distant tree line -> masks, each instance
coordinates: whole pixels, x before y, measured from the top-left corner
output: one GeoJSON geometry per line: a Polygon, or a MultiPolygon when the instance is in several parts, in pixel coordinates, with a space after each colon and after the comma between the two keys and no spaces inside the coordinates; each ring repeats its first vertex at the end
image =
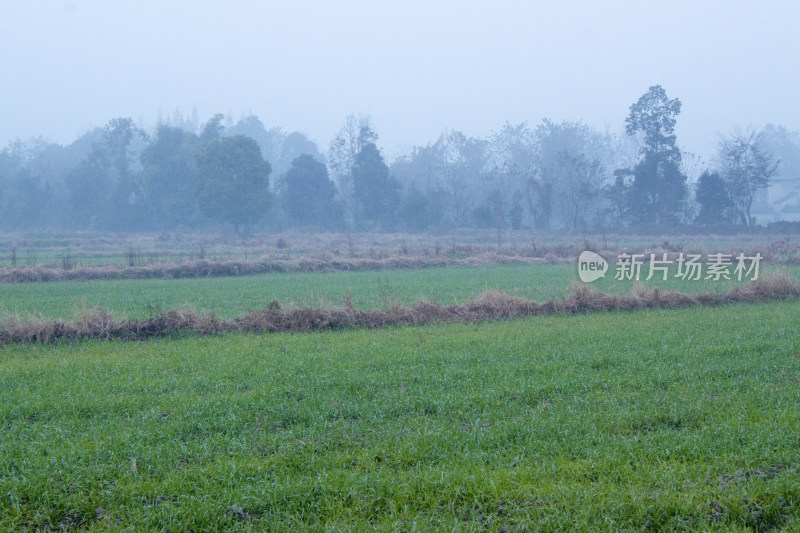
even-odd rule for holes
{"type": "Polygon", "coordinates": [[[131,232],[205,228],[224,223],[242,235],[256,229],[275,231],[294,228],[310,231],[418,231],[455,228],[607,230],[653,231],[692,225],[754,225],[752,210],[755,194],[779,174],[800,178],[800,134],[772,124],[757,132],[737,130],[721,138],[716,159],[711,166],[679,149],[674,131],[682,105],[656,84],[631,105],[624,136],[598,131],[579,121],[506,124],[486,138],[469,137],[458,131],[446,131],[435,142],[415,147],[388,164],[378,145],[378,136],[368,117],[348,117],[323,156],[316,144],[301,133],[268,128],[254,115],[235,122],[219,113],[200,126],[195,116],[187,120],[178,114],[147,132],[128,118],[116,118],[64,147],[38,139],[12,142],[0,152],[0,231],[60,228],[131,232]]]}

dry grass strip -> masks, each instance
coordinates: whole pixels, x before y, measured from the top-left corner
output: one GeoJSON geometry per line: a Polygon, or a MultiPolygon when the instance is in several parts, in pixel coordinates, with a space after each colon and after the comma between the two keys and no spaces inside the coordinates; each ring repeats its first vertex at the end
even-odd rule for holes
{"type": "Polygon", "coordinates": [[[746,286],[726,293],[691,296],[680,292],[637,288],[625,295],[612,295],[599,292],[586,285],[576,285],[570,296],[562,299],[553,299],[540,303],[511,296],[498,291],[486,291],[475,299],[464,304],[447,306],[421,301],[409,307],[397,306],[382,310],[358,310],[347,304],[337,308],[283,308],[275,301],[266,309],[230,319],[223,319],[209,313],[201,314],[191,311],[171,310],[155,318],[140,320],[118,319],[102,308],[86,309],[70,321],[50,320],[34,316],[23,320],[10,316],[0,322],[0,344],[29,343],[49,343],[87,339],[113,339],[136,340],[189,334],[200,335],[213,335],[229,332],[308,332],[335,329],[375,329],[397,326],[437,323],[463,323],[531,316],[616,311],[630,311],[649,308],[669,309],[696,306],[715,306],[729,303],[758,302],[800,297],[800,282],[784,274],[777,274],[751,282],[746,286]]]}
{"type": "Polygon", "coordinates": [[[108,264],[96,266],[77,266],[67,269],[47,265],[10,267],[0,267],[0,283],[18,283],[84,280],[141,279],[168,279],[254,275],[272,273],[388,270],[467,266],[485,266],[503,264],[537,265],[542,264],[562,264],[570,262],[568,258],[546,257],[528,257],[519,255],[483,252],[463,258],[412,256],[396,256],[385,258],[334,258],[302,257],[290,259],[266,258],[246,261],[224,260],[197,260],[174,264],[162,263],[130,267],[122,264],[108,264]]]}
{"type": "MultiPolygon", "coordinates": [[[[484,245],[454,244],[438,250],[427,247],[392,247],[372,249],[366,255],[347,257],[326,252],[287,257],[263,256],[257,259],[244,260],[222,259],[199,259],[175,263],[155,263],[131,265],[121,263],[112,263],[89,265],[72,264],[69,268],[56,264],[24,265],[13,267],[0,265],[0,283],[15,283],[115,279],[167,279],[255,275],[273,273],[390,270],[469,266],[485,266],[505,264],[531,265],[550,264],[574,264],[579,254],[586,249],[595,251],[613,264],[621,248],[603,249],[595,243],[587,241],[582,244],[566,243],[535,247],[529,246],[501,247],[484,245]]],[[[776,241],[767,246],[747,246],[743,252],[748,256],[760,253],[763,261],[772,264],[800,264],[800,242],[776,241]]],[[[638,249],[626,249],[627,253],[655,254],[659,257],[666,253],[670,261],[676,261],[679,253],[675,247],[648,246],[638,249]]],[[[706,254],[712,252],[696,246],[684,249],[685,253],[706,254]]],[[[742,251],[737,249],[720,249],[716,251],[734,256],[742,251]]]]}

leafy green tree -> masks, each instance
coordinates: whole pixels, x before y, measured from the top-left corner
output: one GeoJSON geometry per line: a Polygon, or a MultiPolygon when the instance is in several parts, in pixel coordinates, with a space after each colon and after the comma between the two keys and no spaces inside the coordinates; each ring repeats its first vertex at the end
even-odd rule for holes
{"type": "Polygon", "coordinates": [[[127,230],[135,229],[142,224],[144,197],[137,169],[135,141],[143,142],[147,140],[146,134],[135,126],[131,118],[117,118],[112,120],[104,127],[100,141],[93,144],[88,156],[67,176],[66,181],[72,214],[72,224],[78,227],[108,227],[127,230]]]}
{"type": "Polygon", "coordinates": [[[652,86],[635,104],[630,107],[630,113],[626,120],[626,133],[630,135],[643,134],[644,146],[640,151],[641,159],[632,170],[633,178],[628,197],[630,214],[637,223],[649,225],[673,225],[679,222],[687,195],[686,184],[687,178],[681,171],[681,154],[676,145],[674,130],[677,115],[681,112],[681,102],[677,99],[669,99],[661,85],[652,86]]]}
{"type": "Polygon", "coordinates": [[[674,133],[676,118],[681,112],[681,103],[679,99],[669,99],[664,90],[659,84],[651,87],[636,103],[631,106],[629,115],[626,119],[626,134],[633,135],[640,131],[644,136],[644,141],[647,150],[657,152],[674,149],[676,140],[674,133]]]}
{"type": "Polygon", "coordinates": [[[197,154],[198,177],[197,196],[200,209],[208,217],[232,224],[238,235],[245,234],[248,226],[256,223],[264,216],[269,200],[269,175],[271,171],[271,165],[263,159],[258,145],[252,138],[240,136],[224,137],[208,144],[197,154]]]}
{"type": "Polygon", "coordinates": [[[43,211],[49,200],[50,192],[46,186],[42,184],[40,180],[30,175],[28,169],[24,168],[6,178],[0,174],[0,189],[3,193],[0,197],[0,226],[4,229],[12,229],[16,230],[29,228],[37,225],[42,222],[43,211]]]}
{"type": "Polygon", "coordinates": [[[386,164],[376,145],[368,141],[357,154],[351,173],[356,203],[355,220],[359,226],[368,226],[384,230],[393,228],[396,221],[396,213],[400,195],[400,185],[390,174],[386,164]]]}
{"type": "Polygon", "coordinates": [[[280,155],[280,147],[283,141],[284,135],[280,128],[273,128],[268,130],[260,119],[254,115],[250,115],[240,119],[237,123],[226,131],[225,134],[230,136],[239,135],[244,135],[256,141],[261,149],[262,157],[269,161],[273,169],[273,173],[280,174],[284,173],[288,167],[282,169],[276,163],[280,155]]]}
{"type": "Polygon", "coordinates": [[[74,227],[87,228],[97,226],[100,222],[99,218],[105,215],[110,196],[111,184],[108,173],[109,166],[105,152],[98,149],[93,149],[87,158],[83,161],[65,177],[70,209],[69,224],[74,227]]]}
{"type": "Polygon", "coordinates": [[[151,226],[162,229],[173,228],[179,225],[191,226],[198,221],[197,186],[198,171],[195,157],[201,145],[197,135],[175,127],[161,126],[152,142],[143,150],[140,156],[143,168],[142,173],[147,205],[151,216],[151,226]]]}
{"type": "Polygon", "coordinates": [[[343,223],[341,206],[335,201],[336,188],[329,176],[326,166],[309,154],[303,154],[295,159],[282,181],[280,195],[280,199],[291,226],[314,226],[320,229],[339,229],[343,223]]]}
{"type": "Polygon", "coordinates": [[[431,197],[420,190],[412,183],[401,202],[399,215],[402,223],[405,228],[411,231],[416,232],[422,231],[441,222],[443,215],[442,210],[431,197]]]}
{"type": "Polygon", "coordinates": [[[106,127],[106,145],[110,158],[113,184],[110,205],[110,211],[106,217],[107,224],[111,227],[127,231],[133,231],[140,228],[144,223],[145,207],[145,199],[139,171],[139,159],[138,154],[143,147],[143,143],[148,140],[147,134],[136,126],[130,117],[111,120],[106,127]]]}
{"type": "Polygon", "coordinates": [[[206,123],[200,136],[200,142],[204,144],[210,143],[219,140],[222,136],[225,129],[222,123],[225,117],[222,113],[217,113],[206,123]]]}
{"type": "Polygon", "coordinates": [[[735,213],[731,202],[729,196],[726,184],[718,172],[705,171],[698,180],[695,191],[695,197],[700,209],[695,222],[699,224],[706,224],[710,225],[717,224],[730,223],[734,217],[735,213]]]}
{"type": "Polygon", "coordinates": [[[280,153],[277,158],[274,171],[281,174],[285,173],[294,161],[300,156],[305,154],[311,156],[320,162],[324,162],[324,158],[320,153],[318,148],[315,142],[307,138],[304,134],[297,132],[292,132],[285,136],[280,147],[280,153]]]}
{"type": "Polygon", "coordinates": [[[285,133],[280,127],[273,127],[268,129],[256,115],[250,115],[240,119],[236,124],[225,130],[224,134],[229,136],[238,135],[245,135],[255,140],[260,145],[262,156],[271,163],[273,175],[283,176],[297,157],[304,154],[312,155],[320,161],[325,161],[318,149],[317,145],[303,134],[298,132],[285,133]]]}
{"type": "Polygon", "coordinates": [[[65,204],[63,198],[56,198],[56,180],[61,178],[60,171],[52,154],[62,147],[48,143],[43,138],[33,138],[27,141],[16,140],[0,151],[0,228],[20,230],[35,227],[47,227],[58,223],[56,211],[65,204]]]}
{"type": "Polygon", "coordinates": [[[677,160],[679,152],[646,152],[643,158],[633,169],[633,181],[628,192],[629,212],[635,222],[648,226],[676,225],[680,220],[687,194],[685,176],[681,171],[677,160]]]}

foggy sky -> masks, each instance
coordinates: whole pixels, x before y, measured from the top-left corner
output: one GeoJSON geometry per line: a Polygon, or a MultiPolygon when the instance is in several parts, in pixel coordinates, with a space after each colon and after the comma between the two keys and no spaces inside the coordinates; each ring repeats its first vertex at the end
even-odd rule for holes
{"type": "Polygon", "coordinates": [[[735,1],[471,2],[463,0],[432,2],[321,1],[301,2],[72,0],[67,2],[2,0],[0,6],[0,143],[41,134],[52,142],[69,143],[90,128],[103,125],[112,117],[129,116],[150,126],[179,108],[188,115],[195,106],[203,122],[216,112],[258,115],[267,126],[302,131],[318,142],[323,153],[347,114],[371,114],[383,147],[391,157],[413,145],[435,140],[445,128],[460,129],[469,135],[485,136],[505,122],[580,119],[595,127],[620,132],[629,106],[652,85],[661,84],[670,96],[684,103],[676,131],[680,147],[708,158],[715,149],[718,133],[727,133],[736,125],[760,127],[769,122],[800,130],[800,73],[796,59],[800,50],[800,3],[768,0],[760,9],[755,2],[735,1]]]}

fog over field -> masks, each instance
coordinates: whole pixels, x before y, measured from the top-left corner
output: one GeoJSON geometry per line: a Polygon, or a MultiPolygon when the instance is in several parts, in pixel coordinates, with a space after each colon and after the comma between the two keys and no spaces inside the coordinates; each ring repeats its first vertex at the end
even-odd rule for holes
{"type": "Polygon", "coordinates": [[[0,531],[800,531],[800,104],[800,1],[590,0],[378,0],[0,0],[0,531]]]}
{"type": "Polygon", "coordinates": [[[46,2],[5,2],[0,5],[0,44],[3,72],[0,82],[0,144],[39,135],[63,145],[116,116],[130,116],[138,123],[153,126],[179,109],[189,116],[195,107],[202,122],[219,111],[234,118],[255,114],[266,124],[302,132],[325,148],[349,113],[370,115],[381,136],[379,145],[392,159],[412,146],[434,141],[447,127],[483,137],[507,121],[582,120],[594,128],[620,132],[629,106],[650,86],[659,84],[684,104],[676,130],[679,147],[707,159],[714,157],[718,133],[728,133],[735,125],[759,129],[769,122],[800,130],[800,109],[795,102],[800,81],[795,58],[800,45],[796,24],[800,8],[796,2],[673,1],[666,4],[626,1],[517,2],[411,1],[397,3],[344,1],[332,2],[184,2],[71,0],[46,2]]]}

